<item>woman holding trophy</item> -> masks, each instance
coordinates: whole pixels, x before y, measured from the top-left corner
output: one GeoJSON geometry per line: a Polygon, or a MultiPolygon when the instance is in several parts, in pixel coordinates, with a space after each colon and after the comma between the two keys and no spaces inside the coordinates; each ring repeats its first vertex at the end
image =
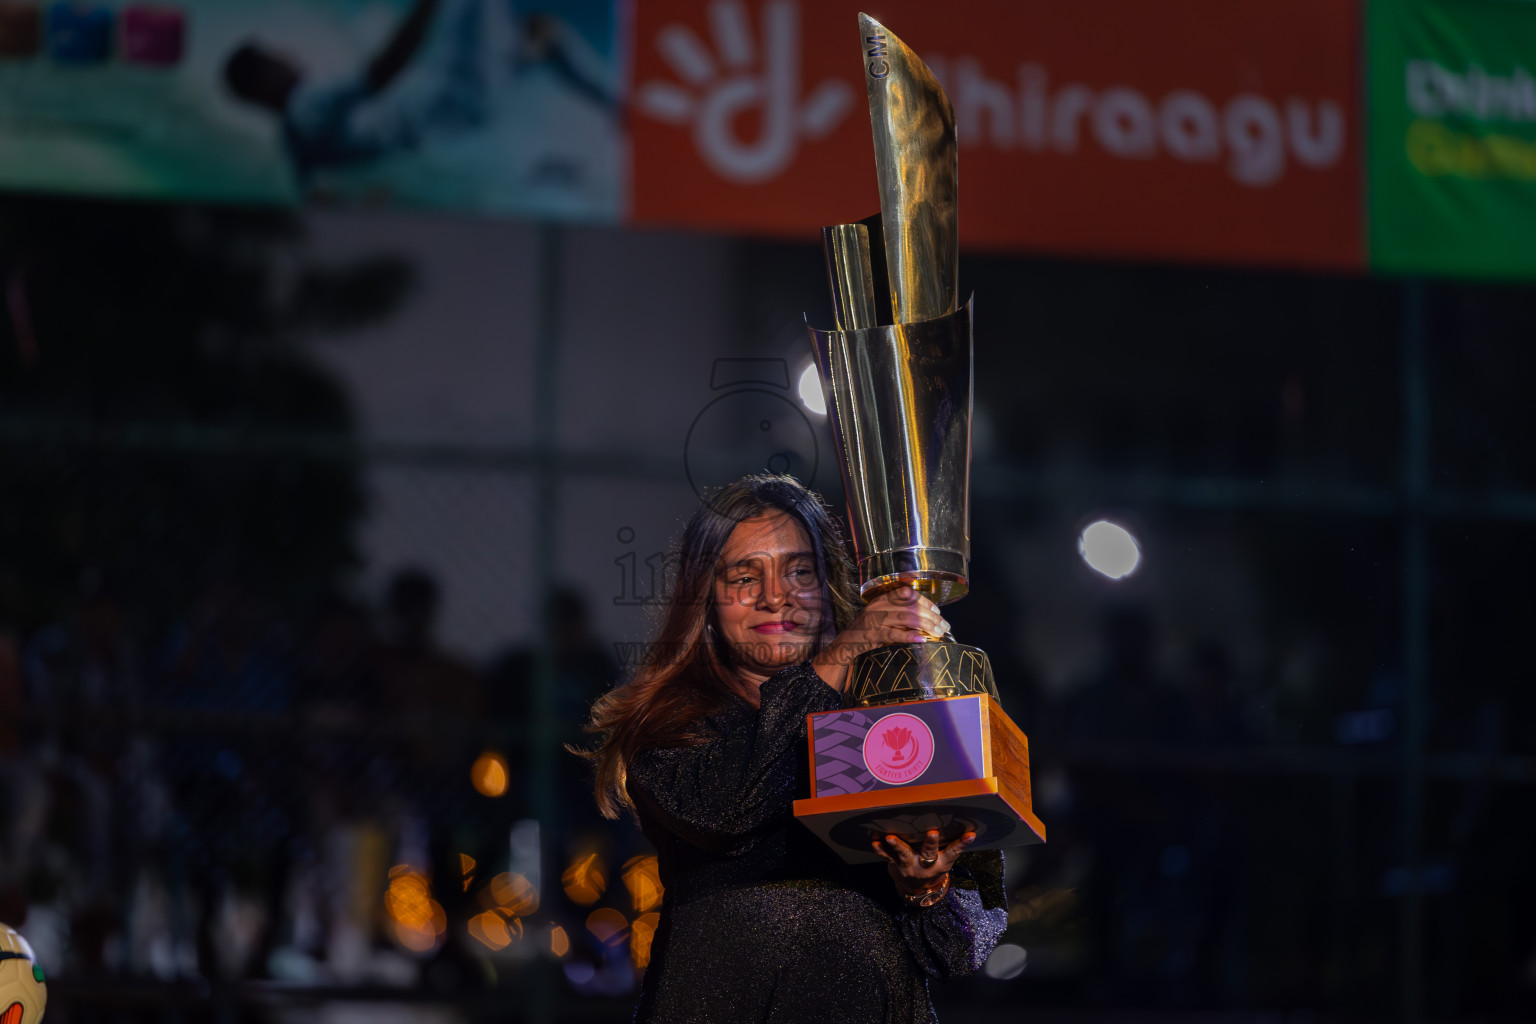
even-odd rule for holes
{"type": "MultiPolygon", "coordinates": [[[[926,981],[979,970],[1008,924],[1000,847],[1045,839],[1029,804],[1027,740],[1001,711],[986,654],[950,640],[938,604],[960,598],[969,588],[969,487],[972,356],[970,306],[958,303],[957,158],[953,108],[926,64],[876,20],[859,15],[881,201],[879,219],[823,229],[836,329],[811,332],[848,499],[858,571],[819,499],[790,477],[763,476],[740,479],[700,507],[683,535],[675,583],[652,655],[633,679],[598,702],[593,715],[598,802],[610,817],[630,808],[658,851],[665,900],[636,1020],[678,1022],[797,1021],[932,1022],[926,981]],[[847,713],[863,750],[831,767],[870,765],[871,715],[843,708],[845,688],[853,705],[909,708],[887,714],[930,734],[917,775],[839,782],[856,790],[822,798],[823,762],[849,735],[834,722],[847,713]],[[932,764],[937,745],[923,715],[968,715],[977,721],[969,746],[945,728],[946,756],[982,752],[950,783],[905,787],[932,764]],[[950,801],[944,835],[930,828],[932,802],[950,801]],[[813,797],[807,716],[819,712],[815,729],[816,792],[813,797]],[[862,850],[866,834],[885,871],[862,850]],[[903,787],[899,794],[876,791],[875,781],[903,787]],[[885,831],[900,825],[913,842],[885,831]]],[[[879,734],[899,753],[916,735],[903,724],[879,734]]]]}
{"type": "Polygon", "coordinates": [[[591,728],[602,738],[588,755],[597,768],[597,800],[608,817],[630,809],[657,850],[666,895],[636,1021],[785,1021],[912,1022],[933,1020],[925,979],[965,975],[980,968],[1007,924],[1000,852],[964,854],[973,833],[942,846],[936,831],[914,849],[894,834],[872,842],[886,867],[846,864],[792,817],[792,801],[807,794],[806,715],[840,707],[849,665],[856,656],[880,645],[938,639],[948,630],[937,606],[912,590],[895,590],[861,606],[855,595],[852,564],[835,525],[816,496],[791,477],[757,476],[740,479],[703,504],[684,530],[672,595],[650,656],[634,678],[596,703],[591,728]]]}

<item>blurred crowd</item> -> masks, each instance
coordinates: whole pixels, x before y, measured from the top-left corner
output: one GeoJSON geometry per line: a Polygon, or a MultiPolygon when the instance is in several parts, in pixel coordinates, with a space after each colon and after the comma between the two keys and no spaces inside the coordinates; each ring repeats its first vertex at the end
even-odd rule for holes
{"type": "MultiPolygon", "coordinates": [[[[612,650],[594,634],[582,594],[557,590],[546,602],[540,640],[477,664],[444,650],[435,627],[442,594],[428,571],[399,570],[372,603],[333,593],[296,611],[260,595],[234,572],[212,573],[196,605],[160,629],[148,629],[122,582],[88,575],[69,614],[32,631],[0,630],[0,920],[21,927],[57,979],[269,979],[303,985],[414,986],[455,993],[510,985],[534,963],[563,977],[567,991],[628,998],[645,963],[661,894],[648,848],[632,824],[598,818],[583,765],[559,746],[578,741],[588,704],[621,678],[612,650]],[[552,786],[538,793],[534,756],[553,756],[552,786]]],[[[1214,638],[1173,646],[1148,608],[1108,605],[1087,676],[1048,688],[1017,651],[1022,610],[992,599],[949,608],[959,636],[990,651],[1006,708],[1031,737],[1036,811],[1049,827],[1049,844],[1008,852],[1011,922],[1005,953],[965,990],[981,1002],[1002,1000],[1021,971],[1043,1003],[1228,1008],[1254,1005],[1337,1006],[1391,982],[1398,910],[1390,900],[1397,834],[1394,780],[1326,758],[1364,748],[1386,756],[1395,712],[1390,686],[1380,686],[1379,706],[1340,713],[1316,693],[1317,652],[1283,658],[1273,680],[1242,679],[1232,650],[1214,638]]],[[[1432,884],[1450,886],[1476,863],[1477,839],[1513,795],[1473,788],[1450,794],[1469,851],[1463,864],[1431,843],[1432,884]]],[[[1531,949],[1530,928],[1513,920],[1492,938],[1508,961],[1531,949]]]]}
{"type": "Polygon", "coordinates": [[[85,579],[70,614],[26,634],[0,629],[0,921],[22,928],[54,978],[266,979],[329,985],[424,985],[455,990],[495,983],[484,958],[496,954],[513,969],[537,948],[571,961],[581,986],[625,990],[633,980],[632,958],[615,956],[581,924],[606,892],[634,913],[616,869],[646,852],[638,832],[597,817],[582,765],[557,745],[580,740],[584,707],[618,678],[610,653],[591,635],[582,598],[564,590],[550,596],[541,641],[478,665],[444,650],[435,631],[441,595],[432,574],[411,567],[395,573],[375,604],[332,593],[295,615],[229,572],[213,573],[194,608],[164,628],[148,631],[126,585],[94,575],[85,579]],[[528,791],[528,693],[538,684],[554,691],[558,793],[541,805],[528,791]],[[538,878],[545,865],[581,864],[577,899],[560,902],[561,877],[538,878]],[[621,978],[603,977],[604,962],[616,960],[621,978]]]}

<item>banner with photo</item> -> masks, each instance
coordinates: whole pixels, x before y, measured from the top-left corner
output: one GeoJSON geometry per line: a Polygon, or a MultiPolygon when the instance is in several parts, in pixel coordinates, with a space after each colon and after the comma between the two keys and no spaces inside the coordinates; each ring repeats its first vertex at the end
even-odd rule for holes
{"type": "Polygon", "coordinates": [[[617,0],[316,0],[187,0],[149,3],[0,0],[0,188],[155,198],[293,204],[310,198],[609,221],[621,213],[627,163],[620,102],[623,57],[617,0]]]}
{"type": "Polygon", "coordinates": [[[1536,60],[1536,4],[1525,0],[1379,0],[1370,4],[1370,127],[1369,158],[1370,260],[1374,269],[1407,273],[1523,277],[1536,273],[1536,60]]]}
{"type": "MultiPolygon", "coordinates": [[[[811,240],[821,225],[860,218],[878,209],[857,22],[862,0],[31,0],[0,1],[0,188],[233,202],[334,201],[745,232],[811,240]]],[[[1358,270],[1365,265],[1357,4],[1326,0],[1234,4],[1227,0],[1095,0],[1091,3],[884,0],[872,10],[932,65],[954,102],[959,130],[962,244],[979,249],[1358,270]]]]}

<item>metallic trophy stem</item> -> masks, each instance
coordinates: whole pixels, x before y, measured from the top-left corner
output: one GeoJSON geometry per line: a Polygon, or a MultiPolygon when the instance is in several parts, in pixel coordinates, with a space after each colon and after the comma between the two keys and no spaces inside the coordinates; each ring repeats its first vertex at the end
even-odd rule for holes
{"type": "MultiPolygon", "coordinates": [[[[958,308],[957,156],[952,106],[934,76],[916,54],[875,19],[859,15],[881,203],[880,220],[822,229],[836,330],[810,330],[839,452],[864,600],[898,588],[913,588],[941,605],[957,600],[968,591],[970,428],[973,390],[970,304],[958,308]]],[[[975,648],[948,641],[882,647],[856,660],[847,692],[850,705],[870,705],[996,691],[986,654],[975,648]]]]}
{"type": "Polygon", "coordinates": [[[914,586],[941,605],[961,598],[968,590],[970,421],[972,399],[970,306],[935,320],[849,331],[810,331],[818,366],[830,394],[829,408],[842,469],[863,595],[867,601],[897,586],[914,586]]]}
{"type": "Polygon", "coordinates": [[[862,13],[858,16],[865,49],[865,70],[884,230],[884,243],[895,323],[910,323],[953,314],[958,304],[957,148],[953,107],[935,77],[918,55],[878,21],[862,13]]]}
{"type": "Polygon", "coordinates": [[[878,326],[876,310],[876,293],[871,259],[869,231],[863,223],[832,225],[822,229],[823,242],[826,255],[829,279],[832,287],[834,318],[840,331],[864,330],[878,326]]]}

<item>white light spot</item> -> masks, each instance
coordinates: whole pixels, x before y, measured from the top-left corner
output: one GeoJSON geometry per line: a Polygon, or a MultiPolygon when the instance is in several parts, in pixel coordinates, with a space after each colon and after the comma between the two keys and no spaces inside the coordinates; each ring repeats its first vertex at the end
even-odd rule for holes
{"type": "Polygon", "coordinates": [[[1088,526],[1083,532],[1079,540],[1079,551],[1090,567],[1112,579],[1120,579],[1132,573],[1137,567],[1141,558],[1139,547],[1134,537],[1123,528],[1107,521],[1098,521],[1088,526]]]}
{"type": "Polygon", "coordinates": [[[819,415],[823,415],[827,413],[820,375],[815,365],[811,364],[807,366],[800,376],[798,384],[798,393],[803,403],[807,409],[819,415]]]}
{"type": "Polygon", "coordinates": [[[1027,951],[1022,947],[1012,943],[998,945],[984,964],[984,973],[990,978],[1005,980],[1016,977],[1024,971],[1027,959],[1027,951]]]}

